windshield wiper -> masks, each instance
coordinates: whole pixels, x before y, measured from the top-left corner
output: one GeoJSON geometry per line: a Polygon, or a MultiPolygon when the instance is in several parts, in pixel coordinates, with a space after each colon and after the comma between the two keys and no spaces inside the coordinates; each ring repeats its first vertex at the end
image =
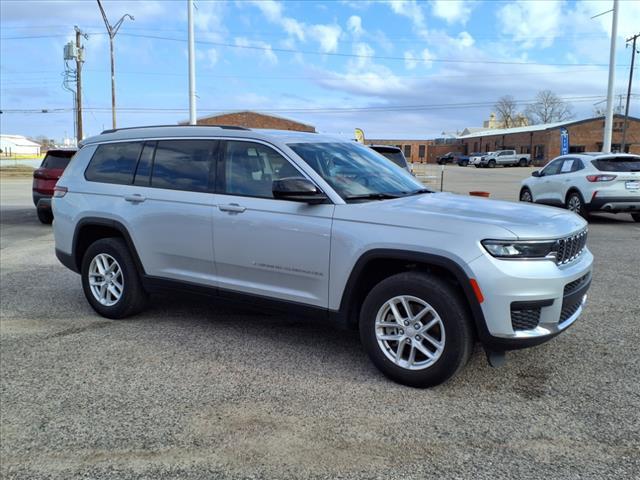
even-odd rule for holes
{"type": "Polygon", "coordinates": [[[425,189],[420,189],[413,191],[407,193],[406,196],[410,196],[415,195],[427,193],[433,193],[433,191],[429,189],[423,188],[425,189]]]}
{"type": "Polygon", "coordinates": [[[394,199],[399,198],[403,195],[397,195],[389,193],[372,193],[368,194],[349,196],[345,197],[345,200],[349,201],[350,200],[375,200],[394,199]]]}

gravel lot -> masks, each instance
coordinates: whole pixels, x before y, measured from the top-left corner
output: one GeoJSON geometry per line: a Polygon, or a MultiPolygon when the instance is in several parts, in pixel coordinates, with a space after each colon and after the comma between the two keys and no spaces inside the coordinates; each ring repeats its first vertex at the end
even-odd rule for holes
{"type": "MultiPolygon", "coordinates": [[[[7,178],[1,180],[0,462],[0,475],[6,479],[253,478],[470,478],[636,478],[640,469],[640,295],[640,227],[627,216],[600,216],[591,222],[589,245],[597,259],[587,311],[569,332],[540,347],[508,354],[507,365],[491,370],[479,347],[466,369],[452,381],[432,390],[417,390],[393,384],[378,373],[366,357],[355,334],[313,321],[226,306],[187,296],[155,298],[149,311],[127,321],[112,321],[96,316],[83,298],[79,277],[61,266],[54,257],[51,228],[39,224],[30,200],[30,180],[7,178]]],[[[489,190],[497,198],[515,199],[520,179],[531,169],[483,169],[447,167],[445,188],[456,191],[489,190]]]]}

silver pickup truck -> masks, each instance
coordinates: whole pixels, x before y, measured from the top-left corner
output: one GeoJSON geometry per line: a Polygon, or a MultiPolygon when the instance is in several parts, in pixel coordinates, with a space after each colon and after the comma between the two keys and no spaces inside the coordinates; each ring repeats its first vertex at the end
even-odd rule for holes
{"type": "Polygon", "coordinates": [[[510,166],[519,166],[523,167],[531,165],[531,159],[529,154],[519,154],[514,150],[497,150],[499,151],[491,152],[480,159],[479,166],[484,167],[493,168],[497,165],[510,166]]]}

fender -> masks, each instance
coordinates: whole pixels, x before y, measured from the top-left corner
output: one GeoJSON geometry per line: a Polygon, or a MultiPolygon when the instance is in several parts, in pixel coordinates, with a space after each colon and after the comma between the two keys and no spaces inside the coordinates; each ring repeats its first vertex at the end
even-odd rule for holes
{"type": "Polygon", "coordinates": [[[85,217],[78,222],[74,231],[72,253],[74,268],[71,268],[78,273],[80,274],[82,259],[77,258],[79,234],[82,229],[87,226],[98,226],[107,227],[116,230],[122,235],[129,250],[132,255],[138,271],[140,275],[145,275],[144,268],[140,260],[134,243],[127,229],[123,224],[116,220],[100,217],[85,217]]]}
{"type": "Polygon", "coordinates": [[[443,269],[450,273],[457,281],[461,288],[470,310],[477,333],[481,341],[489,340],[491,336],[486,326],[485,318],[481,307],[471,285],[470,278],[463,267],[453,260],[443,256],[428,253],[390,249],[374,249],[364,253],[356,262],[348,279],[341,299],[340,310],[344,315],[348,315],[351,307],[350,303],[362,272],[370,261],[379,259],[404,261],[412,263],[420,263],[435,266],[443,269]]]}

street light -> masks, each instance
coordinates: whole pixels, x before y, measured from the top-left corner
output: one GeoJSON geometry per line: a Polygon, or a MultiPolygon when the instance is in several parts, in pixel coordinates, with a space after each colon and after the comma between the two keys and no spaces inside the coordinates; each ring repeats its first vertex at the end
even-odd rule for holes
{"type": "Polygon", "coordinates": [[[127,17],[133,21],[135,20],[133,16],[129,14],[124,15],[113,25],[110,24],[100,0],[97,0],[109,37],[110,43],[111,78],[112,108],[112,128],[116,129],[116,117],[115,84],[115,72],[114,55],[113,40],[122,24],[127,17]]]}

